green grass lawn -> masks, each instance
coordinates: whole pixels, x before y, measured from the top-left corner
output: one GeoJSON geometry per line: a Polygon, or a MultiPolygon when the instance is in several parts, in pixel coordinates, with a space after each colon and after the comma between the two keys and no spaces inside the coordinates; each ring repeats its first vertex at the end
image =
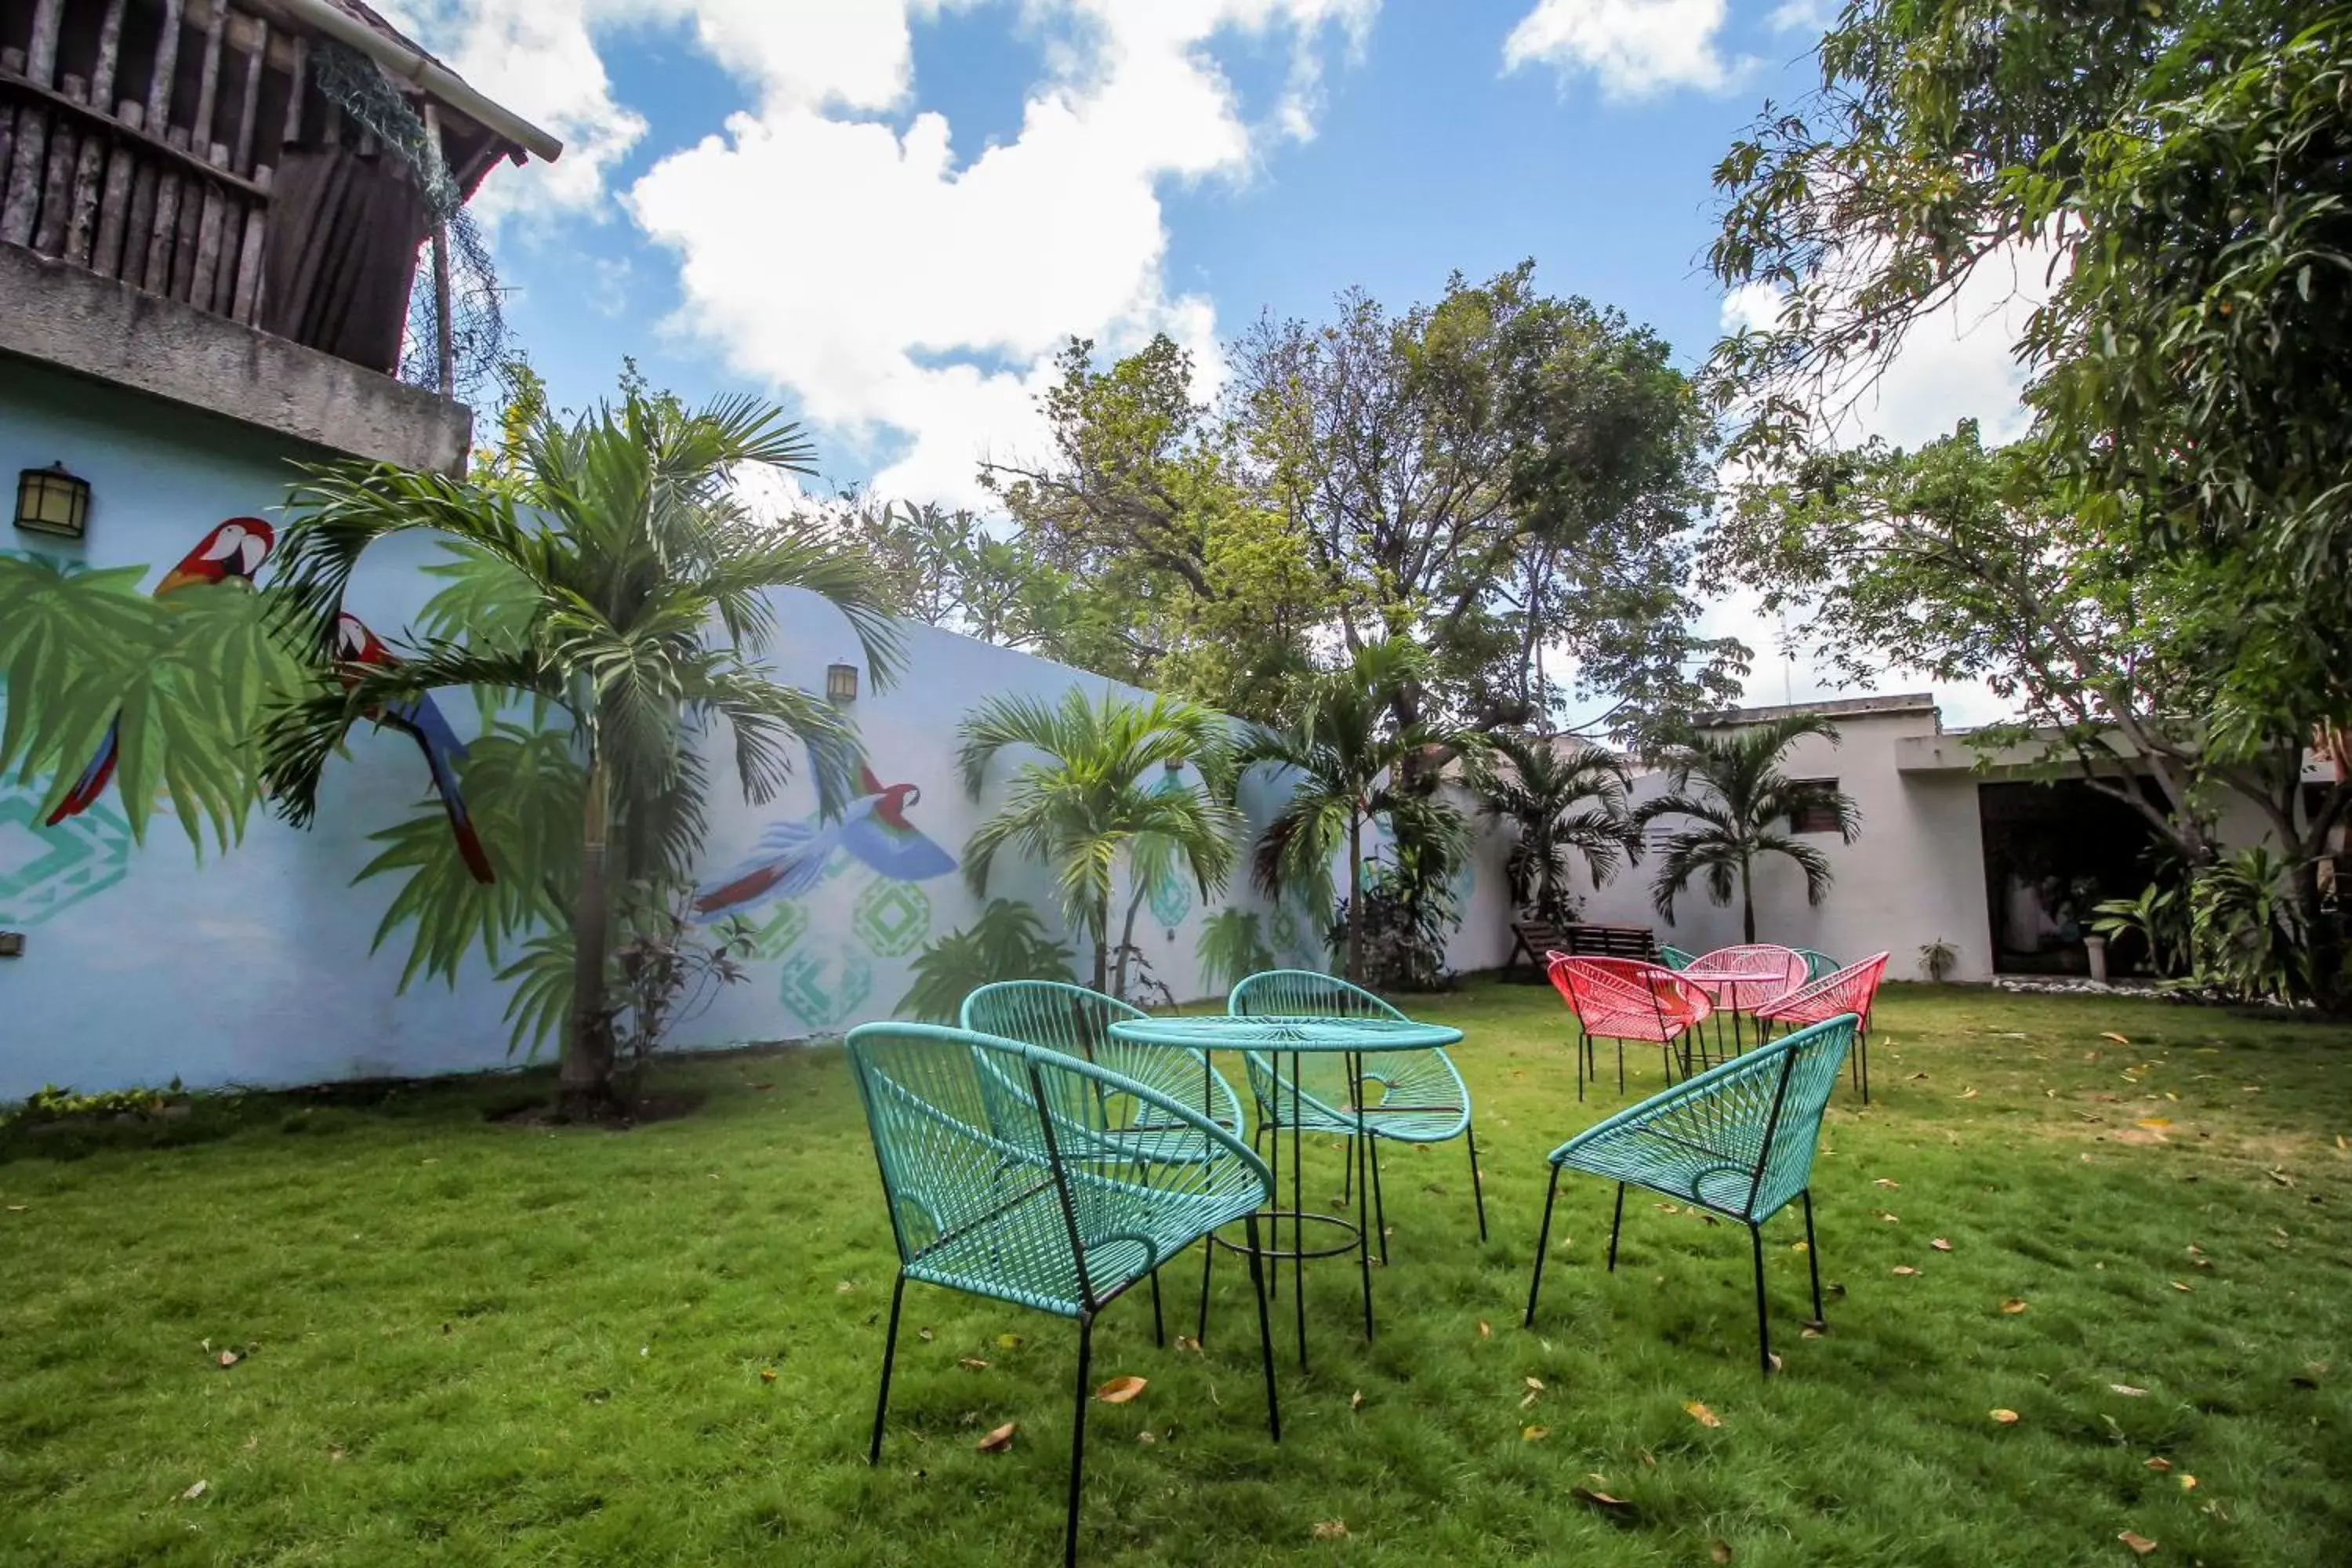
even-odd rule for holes
{"type": "MultiPolygon", "coordinates": [[[[2158,1542],[2151,1563],[2352,1563],[2352,1033],[2150,1003],[1893,986],[1881,1005],[1870,1110],[1840,1090],[1814,1178],[1831,1331],[1808,1339],[1801,1221],[1786,1214],[1767,1232],[1780,1377],[1759,1377],[1746,1236],[1630,1197],[1620,1270],[1602,1271],[1611,1187],[1564,1181],[1538,1331],[1518,1328],[1549,1147],[1625,1100],[1575,1098],[1561,1009],[1548,988],[1487,984],[1408,1007],[1468,1031],[1457,1058],[1476,1096],[1493,1239],[1476,1242],[1462,1146],[1388,1153],[1391,1265],[1375,1274],[1380,1337],[1361,1342],[1352,1260],[1310,1267],[1311,1373],[1281,1358],[1284,1442],[1267,1442],[1244,1268],[1222,1266],[1207,1351],[1153,1347],[1148,1291],[1118,1304],[1097,1332],[1095,1380],[1149,1378],[1132,1404],[1093,1406],[1082,1552],[1097,1563],[1433,1563],[2053,1564],[2133,1562],[2120,1531],[2158,1542]]],[[[159,1130],[15,1140],[0,1165],[0,1562],[37,1563],[1019,1563],[1057,1560],[1076,1331],[1063,1321],[912,1287],[882,1467],[863,1462],[894,1261],[861,1115],[839,1052],[816,1049],[678,1063],[655,1087],[709,1096],[696,1113],[625,1133],[521,1128],[484,1119],[520,1092],[511,1079],[205,1108],[159,1130]],[[1009,1451],[978,1452],[983,1432],[1018,1422],[1009,1451]]],[[[1170,1271],[1171,1329],[1189,1329],[1199,1274],[1191,1258],[1170,1271]]],[[[1335,1201],[1340,1156],[1325,1149],[1307,1173],[1335,1201]]],[[[1634,1096],[1658,1087],[1656,1058],[1633,1053],[1634,1096]]]]}

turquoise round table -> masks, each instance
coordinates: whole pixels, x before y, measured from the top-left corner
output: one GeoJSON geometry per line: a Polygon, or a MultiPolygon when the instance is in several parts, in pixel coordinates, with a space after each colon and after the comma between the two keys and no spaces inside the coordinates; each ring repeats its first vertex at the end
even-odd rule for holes
{"type": "MultiPolygon", "coordinates": [[[[1366,1340],[1375,1333],[1371,1286],[1371,1219],[1365,1163],[1370,1153],[1361,1063],[1365,1052],[1442,1048],[1460,1042],[1463,1031],[1452,1026],[1382,1018],[1206,1015],[1120,1020],[1109,1025],[1110,1035],[1127,1044],[1200,1051],[1206,1067],[1208,1052],[1222,1050],[1268,1054],[1277,1059],[1276,1113],[1280,1119],[1281,1056],[1291,1058],[1287,1078],[1291,1100],[1291,1205],[1260,1211],[1267,1234],[1260,1255],[1277,1264],[1286,1257],[1292,1262],[1294,1306],[1299,1365],[1307,1364],[1303,1268],[1307,1258],[1338,1256],[1352,1248],[1359,1256],[1366,1340]],[[1305,1209],[1303,1196],[1301,1058],[1320,1053],[1339,1053],[1345,1061],[1349,1103],[1342,1110],[1356,1119],[1351,1179],[1356,1219],[1305,1209]],[[1334,1244],[1310,1247],[1304,1237],[1309,1225],[1334,1227],[1344,1238],[1334,1244]],[[1291,1247],[1280,1247],[1280,1226],[1286,1220],[1291,1226],[1291,1247]]],[[[1280,1178],[1280,1127],[1271,1142],[1277,1202],[1280,1178]]],[[[1204,1258],[1201,1324],[1205,1338],[1210,1264],[1204,1258]]],[[[1213,1243],[1238,1250],[1236,1245],[1213,1237],[1213,1243]]]]}

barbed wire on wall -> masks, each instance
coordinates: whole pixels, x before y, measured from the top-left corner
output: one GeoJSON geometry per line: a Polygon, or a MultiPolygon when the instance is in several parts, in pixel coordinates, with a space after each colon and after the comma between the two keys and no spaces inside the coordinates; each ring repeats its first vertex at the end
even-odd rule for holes
{"type": "MultiPolygon", "coordinates": [[[[311,52],[313,78],[322,94],[408,166],[448,247],[449,297],[448,335],[455,363],[453,395],[466,401],[497,382],[512,350],[503,316],[501,290],[482,234],[424,120],[373,61],[343,46],[321,39],[311,52]]],[[[439,300],[421,256],[418,280],[410,289],[408,317],[398,374],[408,384],[441,391],[439,300]]]]}

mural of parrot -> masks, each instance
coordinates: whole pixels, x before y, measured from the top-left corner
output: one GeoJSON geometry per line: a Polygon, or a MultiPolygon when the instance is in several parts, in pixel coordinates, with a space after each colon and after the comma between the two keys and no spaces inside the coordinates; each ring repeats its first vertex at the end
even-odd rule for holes
{"type": "MultiPolygon", "coordinates": [[[[364,714],[379,725],[390,725],[412,737],[422,750],[464,862],[477,883],[491,884],[495,879],[491,865],[462,798],[455,765],[467,749],[428,694],[419,694],[416,698],[364,714]]],[[[335,640],[336,658],[344,664],[392,668],[399,660],[361,619],[346,612],[340,614],[335,640]]],[[[347,675],[346,686],[357,683],[347,675]]]]}
{"type": "MultiPolygon", "coordinates": [[[[912,784],[882,784],[866,763],[857,763],[856,794],[837,820],[826,825],[809,820],[773,823],[763,832],[751,855],[698,888],[692,907],[696,918],[708,921],[772,900],[803,896],[817,885],[836,851],[845,851],[887,879],[919,882],[954,870],[956,859],[909,822],[906,811],[919,801],[920,790],[912,784]]],[[[826,763],[813,753],[811,761],[820,767],[826,763]]]]}
{"type": "MultiPolygon", "coordinates": [[[[274,529],[262,519],[235,516],[219,523],[156,584],[152,596],[161,599],[185,588],[236,580],[248,585],[275,546],[274,529]]],[[[114,773],[118,758],[120,721],[111,723],[95,756],[46,822],[52,827],[89,808],[102,795],[114,773]]]]}

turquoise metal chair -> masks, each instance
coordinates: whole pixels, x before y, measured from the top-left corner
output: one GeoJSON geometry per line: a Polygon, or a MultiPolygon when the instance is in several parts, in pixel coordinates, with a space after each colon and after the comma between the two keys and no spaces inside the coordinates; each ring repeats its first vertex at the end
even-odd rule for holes
{"type": "MultiPolygon", "coordinates": [[[[1480,1240],[1488,1237],[1469,1094],[1465,1084],[1444,1048],[1363,1052],[1360,1067],[1368,1090],[1380,1085],[1380,1100],[1366,1106],[1363,1122],[1371,1142],[1369,1163],[1381,1261],[1388,1261],[1377,1150],[1381,1141],[1432,1144],[1464,1136],[1467,1142],[1480,1240]]],[[[1228,1013],[1235,1016],[1362,1017],[1410,1022],[1406,1016],[1379,997],[1343,980],[1311,971],[1282,970],[1252,974],[1236,984],[1229,994],[1228,1013]]],[[[1336,1133],[1351,1140],[1347,1181],[1353,1181],[1352,1140],[1359,1122],[1349,1100],[1345,1061],[1337,1054],[1300,1057],[1297,1121],[1304,1131],[1336,1133]]],[[[1289,1130],[1293,1104],[1292,1084],[1271,1054],[1247,1051],[1244,1060],[1262,1129],[1289,1130]]]]}
{"type": "Polygon", "coordinates": [[[846,1051],[867,1117],[899,1255],[868,1462],[878,1463],[905,1287],[911,1279],[1075,1319],[1080,1334],[1064,1561],[1075,1563],[1093,1324],[1104,1309],[1169,1258],[1234,1221],[1247,1224],[1253,1286],[1256,1286],[1269,1429],[1278,1442],[1279,1424],[1255,1212],[1272,1200],[1268,1167],[1233,1133],[1143,1084],[1066,1053],[963,1030],[889,1022],[861,1026],[849,1034],[846,1051]],[[1148,1161],[1132,1152],[1120,1135],[1141,1120],[1186,1124],[1212,1156],[1177,1164],[1148,1161]],[[1003,1092],[1008,1083],[1026,1091],[1017,1104],[1003,1092]]]}
{"type": "Polygon", "coordinates": [[[1688,968],[1695,961],[1696,955],[1671,945],[1662,945],[1659,950],[1659,960],[1662,965],[1671,970],[1679,971],[1688,968]]]}
{"type": "Polygon", "coordinates": [[[1842,966],[1836,959],[1816,950],[1800,948],[1795,950],[1806,962],[1808,968],[1806,984],[1810,984],[1837,972],[1842,966]]]}
{"type": "Polygon", "coordinates": [[[1607,1264],[1614,1272],[1626,1186],[1633,1184],[1742,1224],[1751,1230],[1761,1366],[1771,1371],[1760,1226],[1791,1201],[1802,1201],[1815,1321],[1823,1315],[1809,1181],[1822,1115],[1859,1022],[1849,1013],[1807,1027],[1715,1067],[1579,1134],[1556,1149],[1524,1323],[1534,1322],[1559,1173],[1569,1168],[1613,1178],[1618,1184],[1607,1264]]]}

